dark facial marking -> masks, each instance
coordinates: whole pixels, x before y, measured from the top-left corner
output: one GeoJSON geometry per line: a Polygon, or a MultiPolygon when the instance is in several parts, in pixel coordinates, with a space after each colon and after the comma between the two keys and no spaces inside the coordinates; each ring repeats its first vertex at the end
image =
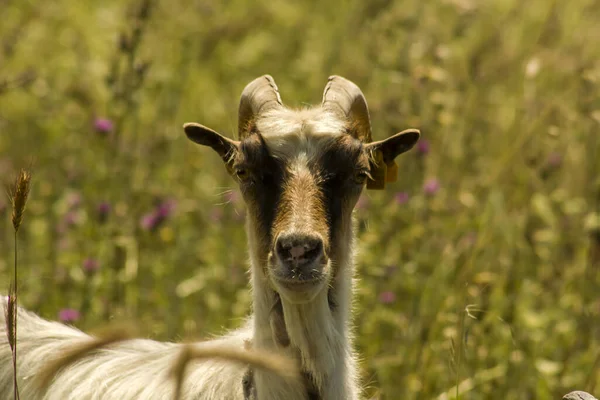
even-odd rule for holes
{"type": "Polygon", "coordinates": [[[324,154],[315,167],[322,175],[323,180],[322,187],[330,232],[330,239],[335,249],[336,234],[341,226],[344,218],[350,218],[352,208],[362,189],[363,185],[359,182],[355,181],[354,176],[358,171],[369,171],[369,160],[361,142],[347,135],[338,138],[324,154]]]}
{"type": "Polygon", "coordinates": [[[254,133],[242,141],[240,145],[240,151],[233,165],[233,174],[243,170],[246,176],[240,179],[240,187],[245,200],[255,218],[258,230],[263,235],[261,239],[267,247],[271,241],[270,232],[275,216],[275,212],[281,195],[284,171],[280,161],[276,160],[269,152],[262,136],[258,133],[254,133]]]}
{"type": "MultiPolygon", "coordinates": [[[[343,135],[332,141],[319,158],[310,162],[308,167],[314,178],[316,193],[311,195],[322,198],[314,204],[322,204],[323,210],[309,217],[313,220],[317,218],[324,228],[322,234],[332,250],[341,247],[336,244],[337,232],[348,226],[352,209],[364,185],[357,177],[369,171],[369,159],[364,144],[349,135],[343,135]]],[[[279,219],[286,220],[282,213],[289,212],[286,208],[281,209],[286,184],[289,174],[286,170],[285,161],[277,159],[271,155],[260,133],[252,133],[239,144],[239,151],[233,166],[233,175],[238,174],[241,190],[250,210],[250,214],[255,223],[262,253],[265,258],[271,249],[274,236],[275,225],[279,219]]],[[[294,188],[305,192],[311,188],[302,189],[294,188]]],[[[303,185],[311,182],[302,180],[303,185]]],[[[335,259],[334,254],[329,255],[335,259]]],[[[331,302],[332,308],[335,302],[331,302]]]]}

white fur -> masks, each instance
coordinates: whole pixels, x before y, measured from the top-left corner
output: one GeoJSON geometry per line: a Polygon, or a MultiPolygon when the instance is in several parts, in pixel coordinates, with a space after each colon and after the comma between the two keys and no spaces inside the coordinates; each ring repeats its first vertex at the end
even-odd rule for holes
{"type": "MultiPolygon", "coordinates": [[[[18,315],[18,382],[21,400],[85,400],[172,399],[174,390],[174,383],[168,376],[169,369],[178,355],[181,345],[141,339],[123,342],[112,346],[71,366],[54,380],[45,395],[40,392],[34,378],[36,373],[43,364],[71,345],[89,339],[87,335],[78,330],[59,323],[46,321],[20,308],[18,315]]],[[[242,399],[242,379],[246,366],[215,360],[194,363],[188,368],[181,399],[242,399]]],[[[0,318],[0,399],[12,399],[13,381],[12,359],[5,329],[4,312],[0,318]]],[[[242,329],[211,343],[219,342],[240,348],[244,348],[244,340],[252,337],[249,329],[242,329]]],[[[3,311],[7,300],[2,297],[0,306],[3,311]]]]}
{"type": "MultiPolygon", "coordinates": [[[[335,260],[338,272],[329,285],[338,303],[333,312],[329,307],[326,289],[318,294],[312,302],[305,304],[293,304],[281,298],[286,328],[291,344],[285,348],[279,348],[270,325],[271,310],[278,296],[265,274],[266,260],[260,258],[251,218],[247,225],[250,252],[254,314],[245,327],[216,341],[243,349],[245,340],[250,339],[256,349],[279,352],[296,358],[304,370],[314,376],[314,384],[321,392],[323,400],[357,400],[360,396],[350,325],[353,271],[352,258],[352,226],[345,226],[342,233],[344,245],[342,259],[335,260]]],[[[73,344],[86,339],[87,335],[73,328],[54,322],[48,322],[24,310],[18,310],[18,381],[22,400],[88,400],[168,399],[173,397],[174,383],[167,378],[167,374],[182,345],[145,340],[136,340],[120,343],[86,358],[63,371],[55,378],[45,395],[39,392],[34,383],[35,374],[45,362],[73,344]]],[[[298,111],[282,109],[269,112],[258,121],[258,127],[273,154],[285,160],[309,159],[317,155],[324,144],[344,133],[343,124],[332,114],[317,108],[298,111]]],[[[242,379],[247,366],[215,360],[195,363],[188,368],[183,390],[183,399],[208,399],[215,400],[242,399],[242,379]]],[[[306,389],[302,384],[294,384],[260,370],[254,370],[254,382],[259,400],[307,400],[306,389]]],[[[11,354],[7,339],[3,311],[0,318],[0,399],[11,398],[13,388],[11,354]]],[[[7,302],[3,296],[0,305],[3,310],[7,302]]]]}
{"type": "Polygon", "coordinates": [[[334,114],[324,111],[320,108],[313,108],[298,110],[292,110],[285,108],[278,108],[265,113],[257,122],[257,127],[263,136],[270,151],[274,156],[283,159],[291,159],[303,153],[309,159],[318,155],[320,150],[328,143],[344,133],[344,124],[334,114]]]}
{"type": "MultiPolygon", "coordinates": [[[[351,224],[343,229],[345,258],[336,260],[339,273],[330,285],[339,304],[334,313],[330,310],[326,290],[321,291],[312,302],[305,304],[293,304],[281,297],[287,332],[292,345],[285,349],[278,348],[268,323],[271,308],[274,302],[275,293],[263,271],[264,260],[260,260],[257,254],[252,254],[252,279],[255,327],[253,340],[255,347],[289,355],[300,360],[302,368],[313,376],[324,400],[354,400],[360,398],[360,392],[353,348],[350,321],[353,273],[353,230],[351,224]]],[[[305,164],[307,160],[318,156],[323,148],[338,136],[345,134],[345,125],[335,115],[318,108],[296,111],[283,108],[268,112],[257,121],[257,126],[272,154],[284,160],[288,165],[305,164]]],[[[262,372],[255,371],[258,398],[262,400],[289,399],[305,399],[305,394],[290,395],[294,391],[277,388],[266,379],[262,379],[262,372]]],[[[251,253],[256,246],[253,242],[251,219],[248,226],[251,253]]]]}

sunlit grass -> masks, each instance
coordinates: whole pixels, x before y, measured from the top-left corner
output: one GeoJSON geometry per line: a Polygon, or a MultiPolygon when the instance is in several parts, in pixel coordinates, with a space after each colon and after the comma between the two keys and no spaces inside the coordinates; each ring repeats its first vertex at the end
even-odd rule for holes
{"type": "MultiPolygon", "coordinates": [[[[399,181],[383,192],[366,192],[356,212],[360,247],[357,263],[356,335],[367,392],[385,399],[467,398],[472,399],[559,398],[574,388],[599,393],[600,304],[598,300],[600,253],[600,62],[600,3],[593,1],[568,2],[499,0],[489,1],[313,2],[294,4],[280,0],[249,2],[237,0],[221,5],[211,1],[83,2],[68,0],[38,4],[10,0],[3,2],[0,31],[0,178],[8,184],[19,168],[35,159],[36,183],[19,236],[19,303],[51,319],[61,319],[87,330],[114,320],[136,320],[146,335],[161,339],[203,338],[238,325],[250,309],[242,199],[216,156],[187,142],[181,124],[194,120],[233,136],[237,120],[237,102],[244,84],[266,72],[276,78],[284,102],[295,107],[318,102],[329,74],[340,74],[356,82],[366,92],[376,140],[407,128],[420,128],[426,144],[399,158],[399,181]]],[[[0,197],[0,292],[6,293],[12,274],[12,232],[10,210],[0,197]]]]}

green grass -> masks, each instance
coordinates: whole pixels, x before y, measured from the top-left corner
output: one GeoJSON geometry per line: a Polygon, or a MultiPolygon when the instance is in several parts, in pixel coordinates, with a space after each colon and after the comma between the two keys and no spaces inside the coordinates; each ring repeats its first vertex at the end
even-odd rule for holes
{"type": "MultiPolygon", "coordinates": [[[[239,195],[215,153],[186,141],[181,125],[195,120],[233,137],[237,120],[237,102],[245,83],[266,72],[274,76],[288,106],[319,102],[328,75],[339,73],[362,87],[370,106],[376,140],[411,126],[420,129],[430,148],[426,155],[415,150],[399,158],[400,179],[385,192],[367,192],[357,215],[359,222],[358,294],[356,300],[357,342],[370,395],[383,399],[432,399],[441,394],[456,396],[458,383],[464,399],[555,399],[574,389],[600,393],[600,216],[600,23],[600,1],[451,0],[430,3],[418,0],[305,2],[301,5],[281,0],[237,1],[151,1],[149,16],[141,18],[137,2],[60,0],[51,2],[3,0],[0,30],[0,179],[9,184],[20,167],[33,163],[33,187],[19,241],[19,303],[55,320],[60,309],[75,308],[82,314],[74,325],[87,330],[112,320],[134,319],[147,336],[162,339],[205,337],[236,326],[249,311],[246,246],[239,195]],[[142,228],[139,221],[160,202],[175,201],[174,211],[154,232],[142,228]],[[93,122],[101,116],[115,123],[111,134],[96,133],[93,122]],[[99,271],[86,275],[81,267],[88,257],[99,261],[99,271]],[[422,187],[433,178],[441,185],[434,194],[427,194],[422,187]],[[98,205],[106,201],[111,207],[105,219],[99,218],[98,205]],[[400,205],[395,199],[398,192],[408,192],[409,201],[400,205]]],[[[13,248],[9,209],[0,212],[0,291],[6,293],[12,272],[13,248]]]]}

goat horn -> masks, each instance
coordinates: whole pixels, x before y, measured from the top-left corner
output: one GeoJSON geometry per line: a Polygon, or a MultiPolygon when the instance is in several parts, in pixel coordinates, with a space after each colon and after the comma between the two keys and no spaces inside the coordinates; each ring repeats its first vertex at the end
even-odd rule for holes
{"type": "Polygon", "coordinates": [[[371,126],[368,108],[366,100],[362,92],[358,86],[352,82],[340,76],[330,76],[324,90],[323,96],[322,107],[331,111],[339,115],[344,118],[349,119],[355,129],[351,129],[350,134],[365,143],[371,142],[371,126]]]}
{"type": "Polygon", "coordinates": [[[249,83],[244,89],[242,93],[239,106],[238,123],[238,133],[240,141],[248,135],[248,124],[259,115],[271,109],[282,107],[282,103],[278,89],[273,78],[269,75],[263,75],[249,83]]]}

